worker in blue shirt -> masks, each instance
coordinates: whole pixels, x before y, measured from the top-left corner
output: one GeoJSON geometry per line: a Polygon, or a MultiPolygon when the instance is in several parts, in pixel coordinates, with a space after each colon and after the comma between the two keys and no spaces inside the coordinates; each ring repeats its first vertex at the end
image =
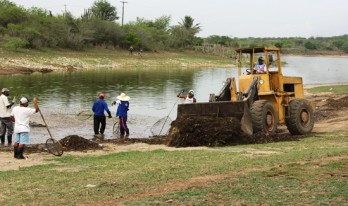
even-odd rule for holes
{"type": "Polygon", "coordinates": [[[99,136],[103,137],[106,125],[106,118],[104,113],[104,109],[108,114],[108,118],[112,118],[111,113],[108,107],[108,106],[104,100],[105,96],[102,92],[98,95],[99,99],[93,103],[92,111],[94,112],[94,130],[95,136],[99,136]],[[99,129],[100,127],[100,131],[99,129]]]}
{"type": "Polygon", "coordinates": [[[117,109],[116,114],[117,118],[118,116],[120,120],[120,131],[121,137],[125,135],[125,133],[128,137],[129,133],[129,129],[127,125],[127,113],[129,109],[129,99],[131,98],[124,93],[121,93],[117,98],[120,102],[117,109]]]}

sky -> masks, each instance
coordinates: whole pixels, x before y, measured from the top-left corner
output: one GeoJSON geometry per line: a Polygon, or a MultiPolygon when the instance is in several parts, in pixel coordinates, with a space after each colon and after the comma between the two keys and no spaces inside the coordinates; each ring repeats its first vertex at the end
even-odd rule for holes
{"type": "MultiPolygon", "coordinates": [[[[197,36],[206,37],[213,35],[236,37],[240,38],[249,37],[327,37],[348,34],[348,0],[121,0],[128,3],[124,3],[124,24],[133,21],[138,17],[150,20],[154,20],[164,15],[171,16],[171,25],[176,25],[186,16],[190,16],[200,25],[202,30],[197,36]]],[[[9,0],[25,8],[36,7],[51,10],[53,14],[61,14],[66,10],[70,12],[76,17],[80,17],[84,10],[90,8],[96,0],[9,0]]],[[[122,16],[122,4],[120,0],[106,0],[112,5],[116,7],[119,16],[122,16]]],[[[121,25],[121,18],[117,20],[121,25]]]]}

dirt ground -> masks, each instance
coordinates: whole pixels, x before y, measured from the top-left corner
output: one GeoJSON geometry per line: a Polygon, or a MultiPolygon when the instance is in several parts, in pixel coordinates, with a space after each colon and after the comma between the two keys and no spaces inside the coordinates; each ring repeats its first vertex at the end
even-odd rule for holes
{"type": "Polygon", "coordinates": [[[0,66],[0,75],[18,74],[30,74],[35,72],[46,73],[54,71],[52,70],[54,69],[46,68],[38,68],[40,69],[35,68],[31,68],[19,66],[5,66],[7,67],[0,66]]]}
{"type": "Polygon", "coordinates": [[[46,73],[59,70],[62,71],[62,70],[70,72],[72,71],[85,69],[81,67],[75,67],[71,65],[67,64],[60,64],[36,62],[36,63],[24,58],[21,58],[14,60],[4,58],[0,58],[0,75],[22,74],[30,74],[35,72],[46,73]],[[22,66],[24,65],[30,65],[28,66],[22,66]]]}
{"type": "MultiPolygon", "coordinates": [[[[165,145],[171,145],[164,136],[145,138],[107,139],[99,139],[89,140],[77,135],[70,135],[60,140],[64,150],[64,155],[101,155],[103,154],[137,150],[140,151],[146,151],[159,149],[170,150],[206,150],[211,148],[199,146],[193,142],[189,142],[191,147],[178,147],[179,145],[175,145],[176,147],[170,147],[165,145]]],[[[315,119],[315,124],[313,132],[348,131],[348,95],[334,95],[330,93],[326,93],[312,94],[306,93],[306,98],[316,104],[315,119]]],[[[24,167],[28,167],[33,165],[46,164],[52,163],[52,161],[44,161],[48,158],[60,158],[49,154],[43,144],[31,145],[26,149],[25,155],[29,158],[25,160],[18,160],[13,158],[13,151],[11,147],[0,147],[0,171],[9,170],[15,170],[24,167]]],[[[244,140],[240,140],[242,144],[255,143],[263,143],[273,141],[297,140],[301,138],[305,138],[305,136],[293,136],[288,133],[285,127],[279,127],[278,134],[266,137],[262,135],[254,135],[252,139],[244,140]]],[[[238,134],[241,130],[233,130],[229,131],[222,131],[214,132],[204,136],[199,136],[198,141],[206,141],[208,136],[212,139],[219,137],[219,141],[216,141],[211,144],[204,144],[210,146],[216,146],[228,144],[233,146],[235,142],[228,140],[227,136],[232,132],[238,134]]],[[[199,128],[193,128],[191,132],[196,132],[205,133],[204,127],[199,128]]],[[[231,119],[232,122],[236,120],[231,119]]]]}

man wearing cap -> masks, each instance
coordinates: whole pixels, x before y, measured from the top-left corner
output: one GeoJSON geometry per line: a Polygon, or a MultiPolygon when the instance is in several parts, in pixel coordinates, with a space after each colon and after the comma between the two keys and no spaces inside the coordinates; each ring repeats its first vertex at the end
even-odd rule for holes
{"type": "Polygon", "coordinates": [[[13,125],[11,119],[10,121],[11,107],[13,106],[15,99],[13,99],[12,103],[9,103],[8,98],[9,94],[9,90],[7,88],[3,88],[1,91],[0,102],[0,113],[1,129],[0,133],[1,145],[4,145],[5,143],[5,139],[6,131],[7,129],[7,136],[8,146],[11,146],[12,144],[13,125]]]}
{"type": "Polygon", "coordinates": [[[127,125],[128,112],[129,108],[129,103],[130,97],[125,94],[126,93],[121,93],[120,95],[116,97],[120,102],[117,109],[116,113],[116,117],[119,117],[120,121],[120,132],[122,138],[126,133],[127,137],[129,134],[129,129],[127,125]]]}
{"type": "Polygon", "coordinates": [[[28,107],[29,103],[29,99],[25,97],[21,97],[20,101],[20,105],[13,108],[12,112],[10,117],[13,122],[15,122],[15,127],[14,131],[15,135],[14,154],[14,157],[18,159],[26,159],[23,155],[25,145],[29,145],[29,137],[30,129],[29,124],[30,116],[33,114],[38,112],[39,110],[36,97],[33,99],[34,107],[34,109],[28,107]]]}
{"type": "Polygon", "coordinates": [[[190,90],[187,95],[182,93],[185,91],[182,90],[181,92],[177,94],[177,97],[185,99],[185,104],[188,103],[196,103],[196,98],[194,96],[194,90],[190,90]]]}
{"type": "Polygon", "coordinates": [[[108,118],[112,118],[111,113],[108,107],[108,106],[104,100],[105,96],[103,93],[101,93],[97,96],[100,98],[96,101],[95,101],[92,107],[92,111],[94,112],[94,130],[95,136],[101,135],[99,136],[103,137],[106,125],[106,118],[104,112],[105,110],[108,114],[108,118]]]}
{"type": "Polygon", "coordinates": [[[254,69],[256,72],[257,73],[262,74],[266,73],[265,69],[266,65],[264,63],[263,57],[259,57],[258,59],[258,63],[256,63],[254,69]]]}

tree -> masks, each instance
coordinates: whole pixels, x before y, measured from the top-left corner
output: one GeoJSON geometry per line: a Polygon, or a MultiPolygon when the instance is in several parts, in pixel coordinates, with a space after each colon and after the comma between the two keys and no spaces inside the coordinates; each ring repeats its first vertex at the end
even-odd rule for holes
{"type": "Polygon", "coordinates": [[[210,44],[217,44],[225,46],[231,46],[233,45],[233,41],[232,38],[231,38],[227,36],[223,36],[214,35],[210,36],[206,38],[206,42],[210,44]]]}
{"type": "Polygon", "coordinates": [[[170,39],[169,26],[171,16],[162,16],[154,20],[149,20],[142,18],[137,18],[136,22],[131,22],[121,27],[127,32],[126,41],[124,41],[123,47],[126,48],[132,45],[135,49],[152,50],[157,50],[166,48],[168,44],[168,40],[170,39]]]}
{"type": "Polygon", "coordinates": [[[88,31],[87,28],[94,31],[92,35],[91,34],[92,39],[87,40],[95,45],[102,45],[106,46],[110,45],[114,47],[118,46],[121,42],[125,35],[123,31],[119,25],[117,23],[108,21],[103,21],[99,19],[94,19],[94,20],[87,22],[84,26],[84,31],[88,31]]]}
{"type": "Polygon", "coordinates": [[[340,39],[338,40],[336,40],[332,42],[333,45],[339,49],[341,49],[345,42],[344,40],[340,39]]]}
{"type": "Polygon", "coordinates": [[[348,53],[348,42],[344,43],[342,46],[342,50],[347,53],[348,53]]]}
{"type": "Polygon", "coordinates": [[[93,16],[102,20],[113,21],[118,19],[116,8],[110,4],[110,3],[105,0],[96,0],[93,5],[91,9],[93,16]]]}
{"type": "Polygon", "coordinates": [[[13,24],[20,23],[26,20],[26,15],[25,10],[17,6],[13,3],[6,0],[0,0],[0,26],[7,27],[8,24],[11,23],[13,24]]]}
{"type": "Polygon", "coordinates": [[[172,46],[177,47],[187,47],[191,46],[195,44],[195,36],[201,29],[199,23],[195,24],[193,18],[189,16],[185,16],[181,23],[180,21],[178,26],[174,26],[171,28],[172,42],[172,46]]]}
{"type": "Polygon", "coordinates": [[[176,26],[172,26],[170,30],[171,35],[170,46],[175,48],[179,48],[184,47],[190,45],[191,45],[192,41],[189,34],[186,29],[179,25],[174,25],[176,26]]]}
{"type": "Polygon", "coordinates": [[[278,48],[282,48],[283,47],[283,43],[281,42],[276,42],[274,45],[278,48]]]}
{"type": "Polygon", "coordinates": [[[317,48],[317,46],[313,43],[311,41],[307,41],[304,45],[305,48],[311,50],[316,50],[317,48]]]}
{"type": "Polygon", "coordinates": [[[199,23],[198,24],[194,24],[194,20],[193,18],[189,16],[185,16],[183,20],[182,18],[182,22],[179,22],[179,25],[183,26],[186,30],[190,30],[192,31],[194,35],[198,33],[201,29],[199,23]]]}

